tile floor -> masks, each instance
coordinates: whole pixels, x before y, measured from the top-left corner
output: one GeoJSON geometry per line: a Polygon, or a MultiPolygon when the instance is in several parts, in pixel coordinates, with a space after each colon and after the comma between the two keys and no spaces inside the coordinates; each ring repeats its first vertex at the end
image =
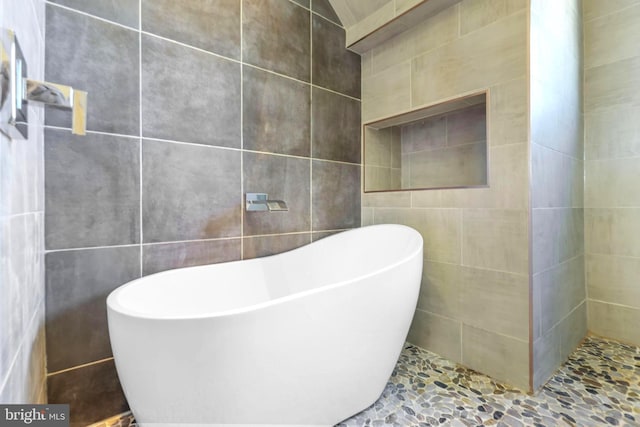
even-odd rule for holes
{"type": "MultiPolygon", "coordinates": [[[[601,338],[588,337],[544,387],[534,397],[498,383],[486,376],[458,365],[432,353],[411,345],[406,346],[388,384],[379,400],[366,410],[339,424],[338,427],[366,426],[503,426],[507,427],[530,426],[540,427],[571,426],[640,426],[640,349],[601,338]]],[[[92,427],[123,427],[136,426],[130,414],[123,414],[93,425],[92,427]]]]}

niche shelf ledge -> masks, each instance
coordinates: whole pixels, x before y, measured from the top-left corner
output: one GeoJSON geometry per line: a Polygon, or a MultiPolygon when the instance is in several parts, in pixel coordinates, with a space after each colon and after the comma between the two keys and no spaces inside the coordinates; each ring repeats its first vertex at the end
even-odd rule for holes
{"type": "MultiPolygon", "coordinates": [[[[346,40],[347,48],[359,54],[363,54],[368,51],[421,22],[456,4],[462,0],[430,0],[414,1],[415,5],[403,11],[398,11],[394,6],[393,0],[389,4],[382,7],[346,29],[346,40]]],[[[333,0],[333,2],[341,0],[333,0]]]]}

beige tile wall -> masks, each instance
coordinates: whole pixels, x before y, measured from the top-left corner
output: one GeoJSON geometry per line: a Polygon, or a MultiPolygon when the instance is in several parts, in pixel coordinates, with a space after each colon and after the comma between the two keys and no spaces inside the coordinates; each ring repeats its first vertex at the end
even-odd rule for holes
{"type": "Polygon", "coordinates": [[[585,50],[584,66],[585,88],[585,224],[586,274],[588,298],[588,325],[591,332],[634,344],[640,346],[640,238],[640,123],[638,119],[640,95],[640,30],[637,23],[640,18],[640,2],[636,0],[620,0],[612,1],[584,0],[584,28],[585,50]]]}
{"type": "Polygon", "coordinates": [[[422,233],[425,243],[425,264],[419,304],[409,336],[409,341],[524,389],[529,389],[529,338],[528,199],[527,1],[465,0],[364,54],[362,60],[362,121],[366,122],[472,92],[488,89],[488,188],[369,193],[362,195],[362,225],[389,222],[403,223],[414,227],[422,233]]]}
{"type": "Polygon", "coordinates": [[[584,266],[583,157],[582,118],[581,1],[575,0],[557,2],[550,0],[533,0],[531,4],[531,88],[530,109],[531,121],[532,223],[533,361],[533,385],[536,389],[543,384],[575,348],[586,333],[584,266]]]}

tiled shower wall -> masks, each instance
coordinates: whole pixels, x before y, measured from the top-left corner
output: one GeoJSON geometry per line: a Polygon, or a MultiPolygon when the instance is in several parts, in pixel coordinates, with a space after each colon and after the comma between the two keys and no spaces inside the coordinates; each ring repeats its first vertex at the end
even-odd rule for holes
{"type": "Polygon", "coordinates": [[[362,59],[362,113],[364,122],[397,114],[445,99],[487,89],[489,180],[489,188],[363,193],[363,224],[380,223],[404,223],[420,231],[424,239],[424,268],[420,299],[408,341],[524,389],[529,389],[529,277],[528,224],[529,220],[527,58],[528,42],[527,37],[528,1],[464,0],[366,53],[362,59]]]}
{"type": "Polygon", "coordinates": [[[169,268],[262,256],[300,246],[328,233],[360,226],[360,57],[345,50],[344,32],[326,0],[219,0],[215,1],[129,0],[102,2],[58,0],[47,3],[46,36],[46,78],[89,91],[88,134],[84,137],[71,136],[69,114],[47,110],[45,138],[46,204],[47,339],[49,402],[71,402],[72,422],[81,426],[127,409],[115,372],[107,331],[105,298],[111,290],[132,279],[169,268]],[[288,213],[243,213],[243,193],[264,192],[289,204],[288,213]]]}
{"type": "Polygon", "coordinates": [[[533,384],[535,389],[541,386],[575,349],[587,332],[587,314],[584,272],[583,152],[582,87],[582,9],[580,0],[547,1],[535,0],[531,2],[531,95],[530,102],[531,108],[532,228],[533,360],[533,384]]]}
{"type": "MultiPolygon", "coordinates": [[[[27,140],[11,139],[0,133],[0,403],[46,403],[44,315],[44,201],[43,160],[43,132],[44,112],[41,106],[33,105],[28,107],[29,123],[29,136],[27,140]]],[[[27,63],[29,78],[42,79],[44,74],[44,2],[40,0],[0,0],[0,28],[15,30],[27,63]]]]}
{"type": "Polygon", "coordinates": [[[585,50],[584,56],[585,168],[585,233],[589,331],[640,346],[640,238],[640,92],[640,30],[638,26],[640,19],[640,2],[636,0],[611,2],[594,0],[584,0],[584,28],[585,50]]]}

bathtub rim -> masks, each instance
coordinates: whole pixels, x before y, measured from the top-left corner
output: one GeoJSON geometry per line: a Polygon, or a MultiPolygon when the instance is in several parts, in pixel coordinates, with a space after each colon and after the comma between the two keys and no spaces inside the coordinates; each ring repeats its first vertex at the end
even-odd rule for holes
{"type": "Polygon", "coordinates": [[[169,315],[151,314],[125,308],[118,300],[119,294],[125,291],[128,287],[133,286],[143,281],[147,281],[154,276],[166,274],[179,270],[194,269],[205,269],[219,264],[234,263],[263,260],[275,257],[284,256],[292,252],[305,250],[306,247],[316,242],[312,242],[291,250],[263,257],[254,258],[246,260],[240,260],[171,269],[140,277],[121,285],[109,293],[106,302],[108,314],[112,311],[122,315],[134,318],[149,320],[194,320],[227,317],[251,312],[325,292],[383,273],[410,261],[423,250],[424,245],[422,235],[414,228],[399,224],[378,224],[353,229],[333,234],[322,239],[329,239],[340,234],[358,232],[367,228],[385,228],[390,227],[404,229],[418,237],[419,244],[405,256],[394,262],[385,266],[354,278],[344,280],[269,300],[259,303],[228,310],[193,314],[169,315]]]}

